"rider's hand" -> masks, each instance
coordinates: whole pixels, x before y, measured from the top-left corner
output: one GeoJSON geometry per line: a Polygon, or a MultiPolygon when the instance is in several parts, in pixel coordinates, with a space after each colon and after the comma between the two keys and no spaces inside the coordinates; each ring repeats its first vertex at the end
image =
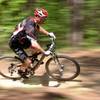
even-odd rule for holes
{"type": "Polygon", "coordinates": [[[48,50],[43,53],[47,56],[50,55],[51,51],[48,50]]]}
{"type": "Polygon", "coordinates": [[[51,38],[56,39],[56,37],[53,32],[50,32],[49,35],[51,38]]]}

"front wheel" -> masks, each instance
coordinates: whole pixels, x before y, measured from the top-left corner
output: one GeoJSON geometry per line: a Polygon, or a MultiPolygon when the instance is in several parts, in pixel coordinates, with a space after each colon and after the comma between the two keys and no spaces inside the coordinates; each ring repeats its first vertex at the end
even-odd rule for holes
{"type": "Polygon", "coordinates": [[[0,60],[0,75],[6,78],[12,79],[16,79],[16,80],[21,78],[18,73],[18,69],[21,67],[17,67],[19,66],[17,65],[21,63],[20,60],[16,59],[18,58],[7,56],[9,57],[1,57],[0,60]]]}
{"type": "Polygon", "coordinates": [[[48,75],[50,76],[54,79],[58,80],[59,81],[67,81],[71,80],[75,78],[79,75],[80,71],[80,67],[78,63],[72,58],[67,56],[61,55],[56,56],[55,58],[51,58],[47,61],[46,66],[45,65],[48,75]]]}

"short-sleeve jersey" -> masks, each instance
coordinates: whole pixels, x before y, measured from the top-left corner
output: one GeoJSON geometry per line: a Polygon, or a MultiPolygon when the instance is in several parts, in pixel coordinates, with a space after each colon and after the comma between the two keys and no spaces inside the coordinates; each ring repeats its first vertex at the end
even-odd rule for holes
{"type": "Polygon", "coordinates": [[[33,17],[29,17],[25,19],[17,25],[16,26],[16,27],[12,35],[12,37],[15,37],[19,39],[20,40],[25,37],[27,36],[32,38],[36,40],[38,36],[37,30],[39,30],[39,26],[35,23],[33,17]]]}

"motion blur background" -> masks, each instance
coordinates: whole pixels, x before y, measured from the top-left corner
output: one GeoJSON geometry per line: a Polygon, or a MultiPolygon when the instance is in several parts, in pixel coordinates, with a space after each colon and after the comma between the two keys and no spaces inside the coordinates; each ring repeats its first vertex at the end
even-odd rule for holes
{"type": "MultiPolygon", "coordinates": [[[[34,8],[38,7],[42,7],[47,9],[49,13],[49,16],[46,22],[43,26],[45,29],[51,32],[54,32],[57,38],[56,40],[57,44],[57,49],[66,50],[66,48],[71,48],[75,47],[82,48],[100,48],[100,6],[100,0],[0,0],[0,52],[5,52],[9,51],[8,43],[10,35],[11,35],[13,30],[14,30],[15,25],[17,24],[25,18],[29,16],[33,16],[34,8]]],[[[41,45],[46,43],[49,41],[48,38],[42,35],[40,35],[39,42],[41,42],[41,45]]]]}

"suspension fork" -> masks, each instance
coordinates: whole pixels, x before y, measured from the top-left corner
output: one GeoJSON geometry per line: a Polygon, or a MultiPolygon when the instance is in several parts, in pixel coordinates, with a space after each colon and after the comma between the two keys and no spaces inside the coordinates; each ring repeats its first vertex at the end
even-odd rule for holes
{"type": "Polygon", "coordinates": [[[57,56],[56,53],[52,53],[54,54],[51,54],[54,61],[56,63],[59,65],[61,65],[57,56]]]}
{"type": "Polygon", "coordinates": [[[52,57],[54,61],[57,65],[59,69],[60,75],[62,75],[64,69],[64,65],[61,64],[59,60],[57,55],[55,54],[57,53],[53,53],[52,56],[52,57]]]}

